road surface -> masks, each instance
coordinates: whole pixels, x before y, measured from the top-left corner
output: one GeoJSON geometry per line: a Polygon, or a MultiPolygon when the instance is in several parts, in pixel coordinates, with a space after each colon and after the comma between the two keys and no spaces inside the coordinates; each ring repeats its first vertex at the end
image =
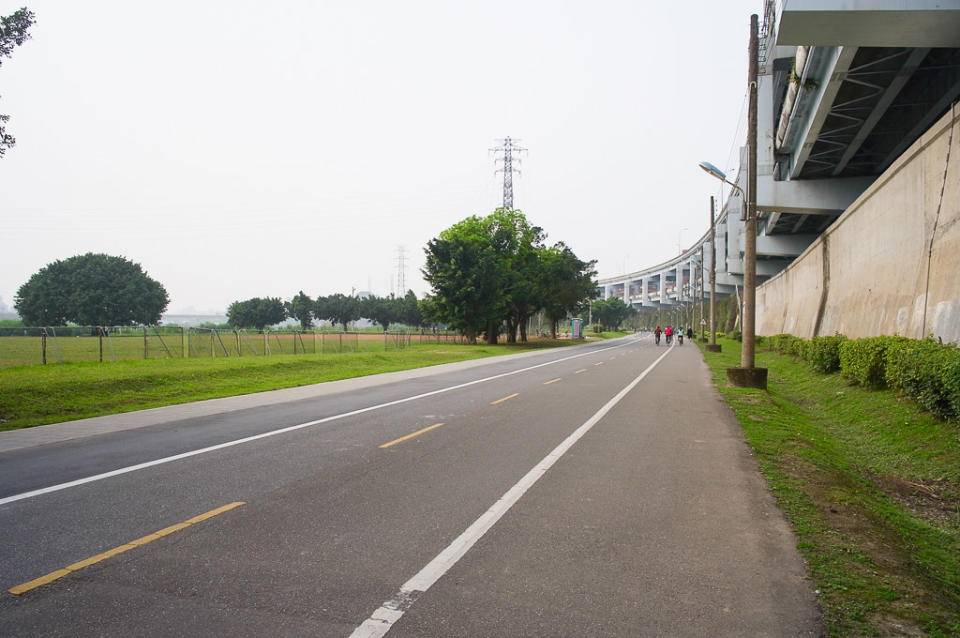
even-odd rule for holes
{"type": "Polygon", "coordinates": [[[734,418],[713,388],[698,350],[692,346],[658,347],[648,338],[633,338],[137,413],[0,434],[0,635],[7,636],[784,636],[821,635],[815,596],[795,547],[795,539],[766,489],[734,418]]]}

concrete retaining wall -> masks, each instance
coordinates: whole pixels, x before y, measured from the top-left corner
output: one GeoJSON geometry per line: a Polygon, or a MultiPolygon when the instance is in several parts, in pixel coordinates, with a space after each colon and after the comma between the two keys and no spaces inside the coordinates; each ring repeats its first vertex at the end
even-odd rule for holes
{"type": "Polygon", "coordinates": [[[956,106],[918,140],[845,211],[843,215],[789,267],[757,289],[757,335],[788,333],[803,337],[841,333],[851,338],[895,334],[916,338],[932,334],[948,342],[960,342],[960,136],[960,104],[956,106]]]}

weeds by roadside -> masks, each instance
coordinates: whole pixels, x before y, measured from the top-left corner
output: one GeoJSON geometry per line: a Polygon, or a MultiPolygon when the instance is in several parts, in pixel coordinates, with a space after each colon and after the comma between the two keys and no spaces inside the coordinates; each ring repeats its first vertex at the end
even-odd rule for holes
{"type": "Polygon", "coordinates": [[[818,592],[826,629],[833,636],[919,635],[960,637],[960,425],[940,420],[890,391],[876,391],[857,386],[840,376],[814,372],[808,364],[791,356],[758,350],[757,365],[769,368],[768,392],[725,387],[725,367],[739,365],[739,342],[724,339],[722,353],[703,353],[720,391],[736,413],[763,472],[798,535],[798,543],[818,592]]]}

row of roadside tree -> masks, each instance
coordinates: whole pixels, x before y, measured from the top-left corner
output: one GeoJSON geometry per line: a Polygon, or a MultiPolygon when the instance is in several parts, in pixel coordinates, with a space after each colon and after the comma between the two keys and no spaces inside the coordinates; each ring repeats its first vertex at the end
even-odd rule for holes
{"type": "MultiPolygon", "coordinates": [[[[427,243],[422,273],[432,290],[421,300],[410,290],[403,297],[359,297],[341,294],[311,298],[302,291],[287,302],[278,297],[258,297],[232,303],[227,312],[229,324],[236,328],[263,328],[293,318],[305,329],[322,320],[342,325],[345,331],[349,323],[364,318],[387,329],[392,322],[412,327],[441,326],[455,330],[474,343],[480,337],[493,344],[505,332],[508,342],[527,341],[527,322],[539,312],[546,320],[552,336],[556,337],[558,324],[568,316],[587,312],[586,305],[596,292],[594,261],[583,261],[563,242],[547,245],[544,229],[530,223],[520,211],[500,207],[488,216],[472,216],[458,222],[427,243]]],[[[69,324],[95,326],[156,325],[170,300],[165,288],[134,263],[120,257],[89,253],[46,265],[18,290],[14,305],[26,325],[60,326],[69,324]]],[[[609,324],[618,325],[621,319],[618,315],[609,324]]]]}
{"type": "Polygon", "coordinates": [[[235,327],[263,328],[293,317],[306,330],[318,319],[347,327],[350,322],[364,318],[387,329],[392,322],[414,327],[442,325],[462,333],[472,343],[482,336],[489,343],[495,343],[504,332],[508,342],[527,341],[526,327],[530,318],[541,311],[548,322],[552,336],[556,336],[559,322],[571,314],[583,310],[596,290],[594,261],[582,261],[562,242],[547,246],[543,229],[530,223],[520,211],[500,208],[485,217],[472,216],[450,227],[428,243],[423,275],[433,291],[419,301],[411,290],[400,298],[370,296],[362,298],[340,294],[312,298],[301,291],[289,301],[268,297],[233,302],[227,312],[229,323],[235,327]]]}
{"type": "Polygon", "coordinates": [[[304,331],[314,326],[314,322],[326,320],[332,324],[340,324],[346,332],[349,323],[365,318],[373,323],[378,324],[386,331],[391,323],[398,323],[413,327],[435,324],[436,322],[425,318],[421,310],[423,300],[419,300],[411,290],[403,297],[378,297],[374,295],[359,297],[339,293],[314,299],[308,296],[302,290],[288,302],[278,297],[266,297],[232,302],[227,311],[228,323],[235,328],[255,328],[262,331],[266,326],[278,324],[289,318],[297,320],[304,331]]]}

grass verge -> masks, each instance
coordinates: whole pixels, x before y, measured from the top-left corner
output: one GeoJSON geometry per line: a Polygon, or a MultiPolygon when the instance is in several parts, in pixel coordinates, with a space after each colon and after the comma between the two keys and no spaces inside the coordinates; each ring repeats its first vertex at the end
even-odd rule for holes
{"type": "Polygon", "coordinates": [[[80,363],[0,369],[0,430],[11,430],[51,423],[222,397],[272,390],[485,357],[538,348],[568,345],[570,341],[537,340],[528,344],[485,346],[453,345],[435,345],[413,346],[399,351],[346,353],[321,355],[310,354],[204,359],[131,360],[112,363],[80,363]]]}
{"type": "Polygon", "coordinates": [[[736,413],[765,477],[798,536],[798,545],[817,589],[828,636],[960,636],[960,425],[938,420],[909,401],[886,391],[872,391],[851,385],[837,374],[827,375],[814,372],[804,361],[760,349],[756,366],[769,368],[767,392],[726,387],[726,367],[740,365],[740,343],[723,339],[721,353],[703,352],[719,390],[736,413]]]}

